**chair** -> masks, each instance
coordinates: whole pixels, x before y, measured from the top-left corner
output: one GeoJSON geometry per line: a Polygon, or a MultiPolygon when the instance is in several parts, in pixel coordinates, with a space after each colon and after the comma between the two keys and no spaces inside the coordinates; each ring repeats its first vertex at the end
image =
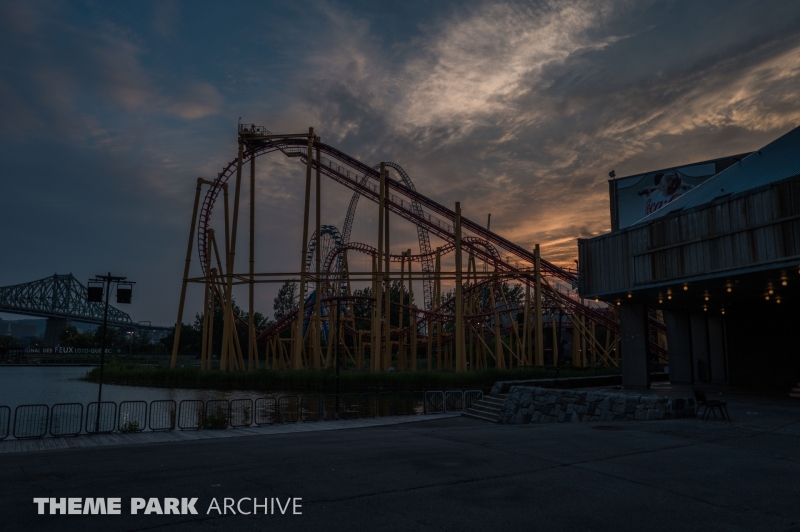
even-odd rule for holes
{"type": "Polygon", "coordinates": [[[716,420],[716,410],[719,410],[721,418],[730,422],[731,420],[726,408],[726,402],[715,400],[708,400],[704,392],[698,389],[693,389],[694,394],[699,406],[703,406],[704,408],[701,417],[702,420],[707,420],[710,413],[713,414],[716,420]]]}

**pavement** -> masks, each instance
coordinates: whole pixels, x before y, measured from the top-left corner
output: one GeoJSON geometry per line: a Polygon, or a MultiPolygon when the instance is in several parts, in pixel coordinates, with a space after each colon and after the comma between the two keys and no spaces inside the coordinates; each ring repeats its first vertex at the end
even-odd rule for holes
{"type": "MultiPolygon", "coordinates": [[[[75,530],[163,530],[411,531],[422,530],[573,531],[800,531],[800,402],[768,397],[725,395],[733,422],[686,420],[608,422],[505,426],[459,417],[341,430],[325,430],[106,446],[65,450],[45,450],[0,454],[0,531],[75,530]],[[122,499],[122,515],[38,515],[34,497],[117,497],[122,499]],[[236,502],[246,497],[262,500],[300,498],[299,515],[278,513],[253,515],[206,513],[214,500],[223,509],[226,497],[236,502]],[[197,498],[195,515],[131,515],[130,498],[197,498]]],[[[252,509],[246,499],[241,509],[252,509]]]]}

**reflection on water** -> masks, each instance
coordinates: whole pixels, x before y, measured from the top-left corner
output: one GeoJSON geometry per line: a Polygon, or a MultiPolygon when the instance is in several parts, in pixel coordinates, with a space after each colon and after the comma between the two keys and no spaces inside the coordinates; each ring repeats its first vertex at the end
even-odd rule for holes
{"type": "MultiPolygon", "coordinates": [[[[0,405],[10,406],[12,411],[17,406],[23,404],[43,404],[70,403],[75,402],[85,404],[97,400],[98,384],[80,380],[91,368],[87,367],[48,367],[0,366],[0,405]]],[[[177,389],[103,384],[103,401],[129,401],[140,400],[147,401],[169,399],[178,402],[185,399],[201,399],[199,400],[250,398],[269,395],[282,395],[277,392],[271,393],[248,391],[230,391],[199,389],[177,389]]]]}

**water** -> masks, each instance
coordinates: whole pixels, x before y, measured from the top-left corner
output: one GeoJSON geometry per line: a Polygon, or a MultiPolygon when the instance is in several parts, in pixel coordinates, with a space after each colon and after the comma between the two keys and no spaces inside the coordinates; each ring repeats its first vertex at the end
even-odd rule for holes
{"type": "MultiPolygon", "coordinates": [[[[92,368],[84,367],[52,367],[0,366],[0,406],[9,406],[13,412],[16,406],[24,404],[45,404],[49,406],[58,403],[81,403],[85,405],[91,402],[97,401],[98,383],[80,380],[92,368]]],[[[177,402],[188,399],[197,399],[205,401],[212,399],[224,399],[253,398],[279,394],[268,394],[263,392],[198,389],[177,389],[103,384],[102,401],[132,401],[173,400],[177,402]]]]}

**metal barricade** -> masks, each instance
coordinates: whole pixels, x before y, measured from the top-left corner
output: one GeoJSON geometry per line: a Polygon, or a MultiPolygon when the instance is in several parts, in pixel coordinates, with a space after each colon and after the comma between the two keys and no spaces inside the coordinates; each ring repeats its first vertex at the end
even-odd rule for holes
{"type": "Polygon", "coordinates": [[[205,409],[205,414],[203,424],[203,429],[219,430],[228,428],[229,423],[230,407],[229,401],[222,399],[224,400],[210,400],[206,402],[205,409]]]}
{"type": "Polygon", "coordinates": [[[463,392],[464,396],[464,409],[470,408],[477,402],[483,399],[483,392],[480,390],[468,390],[463,392]]]}
{"type": "Polygon", "coordinates": [[[249,427],[252,423],[253,402],[252,399],[235,399],[230,401],[229,413],[231,427],[236,428],[249,427]]]}
{"type": "Polygon", "coordinates": [[[283,423],[291,422],[292,423],[297,422],[299,417],[298,398],[297,396],[283,396],[278,398],[277,404],[278,422],[283,423]]]}
{"type": "Polygon", "coordinates": [[[10,407],[6,406],[0,406],[0,442],[8,437],[10,429],[10,425],[11,413],[10,407]]]}
{"type": "Polygon", "coordinates": [[[374,393],[365,393],[360,395],[359,412],[360,417],[376,417],[378,414],[378,395],[374,393]]]}
{"type": "Polygon", "coordinates": [[[204,417],[205,403],[201,400],[183,400],[178,404],[177,425],[180,430],[199,430],[203,428],[204,422],[204,417]]]}
{"type": "Polygon", "coordinates": [[[118,432],[127,433],[140,432],[144,430],[147,424],[147,403],[144,401],[122,401],[119,406],[119,412],[117,426],[118,432]]]}
{"type": "MultiPolygon", "coordinates": [[[[326,420],[328,421],[336,419],[336,402],[337,394],[326,394],[321,397],[322,408],[321,417],[322,420],[326,420]]],[[[341,403],[340,408],[341,410],[341,403]]]]}
{"type": "Polygon", "coordinates": [[[300,397],[300,417],[301,421],[319,421],[322,417],[322,410],[321,406],[322,400],[322,396],[315,395],[311,396],[304,395],[300,397]]]}
{"type": "MultiPolygon", "coordinates": [[[[176,426],[176,402],[173,400],[155,400],[150,402],[149,411],[149,417],[148,426],[153,431],[165,431],[174,430],[176,426]]],[[[199,401],[201,406],[202,411],[202,401],[199,401]]]]}
{"type": "Polygon", "coordinates": [[[414,414],[413,401],[413,396],[412,392],[397,392],[395,395],[395,415],[409,415],[414,414]]]}
{"type": "Polygon", "coordinates": [[[39,438],[45,436],[47,429],[49,409],[47,405],[40,404],[38,405],[20,405],[15,409],[13,435],[16,439],[39,438]]]}
{"type": "Polygon", "coordinates": [[[444,400],[445,412],[463,412],[464,408],[464,401],[463,392],[459,390],[449,390],[444,392],[444,400]]]}
{"type": "Polygon", "coordinates": [[[425,408],[425,391],[416,391],[412,393],[412,413],[415,415],[422,415],[426,413],[425,408]]]}
{"type": "Polygon", "coordinates": [[[273,397],[256,398],[255,405],[255,424],[259,426],[275,424],[277,420],[276,405],[276,399],[273,397]]]}
{"type": "Polygon", "coordinates": [[[445,394],[441,391],[426,391],[425,393],[424,414],[445,413],[445,394]]]}
{"type": "Polygon", "coordinates": [[[107,433],[113,432],[116,428],[117,403],[109,401],[103,401],[99,406],[99,424],[98,421],[98,402],[90,402],[87,407],[86,424],[86,432],[90,434],[107,433]]]}
{"type": "Polygon", "coordinates": [[[340,409],[340,419],[355,419],[359,417],[360,413],[360,398],[359,394],[351,393],[353,394],[344,394],[341,396],[340,409]]]}
{"type": "Polygon", "coordinates": [[[379,392],[377,398],[377,414],[380,416],[389,416],[396,415],[396,394],[393,392],[379,392]]]}
{"type": "Polygon", "coordinates": [[[83,405],[80,403],[67,403],[63,404],[56,404],[51,407],[50,414],[50,427],[49,431],[52,436],[77,436],[82,431],[83,423],[83,405]]]}

